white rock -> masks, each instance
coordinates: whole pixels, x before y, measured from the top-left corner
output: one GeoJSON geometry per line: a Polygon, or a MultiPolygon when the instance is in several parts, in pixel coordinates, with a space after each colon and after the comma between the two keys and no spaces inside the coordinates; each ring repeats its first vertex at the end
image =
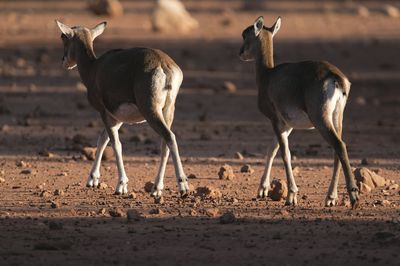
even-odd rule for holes
{"type": "Polygon", "coordinates": [[[154,31],[170,32],[180,32],[185,33],[190,31],[199,27],[198,21],[191,16],[182,3],[178,0],[158,0],[155,8],[151,18],[152,27],[154,31]]]}

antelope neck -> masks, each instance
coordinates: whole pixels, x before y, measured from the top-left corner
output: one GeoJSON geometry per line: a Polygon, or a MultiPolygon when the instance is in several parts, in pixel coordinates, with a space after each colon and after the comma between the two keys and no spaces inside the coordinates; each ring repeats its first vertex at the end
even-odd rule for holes
{"type": "Polygon", "coordinates": [[[273,46],[272,37],[267,34],[268,33],[262,32],[259,34],[261,35],[259,39],[260,41],[259,45],[260,45],[256,59],[257,68],[261,68],[259,67],[270,69],[274,68],[273,50],[273,46]]]}
{"type": "Polygon", "coordinates": [[[93,50],[93,48],[92,43],[86,43],[82,42],[79,44],[79,48],[77,54],[77,65],[80,76],[82,81],[88,89],[90,86],[91,88],[90,84],[91,82],[89,73],[92,69],[92,67],[97,58],[93,50]]]}

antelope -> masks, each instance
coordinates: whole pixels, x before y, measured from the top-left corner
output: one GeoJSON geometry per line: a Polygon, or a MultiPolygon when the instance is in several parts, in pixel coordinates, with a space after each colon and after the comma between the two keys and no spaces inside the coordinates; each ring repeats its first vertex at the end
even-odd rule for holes
{"type": "Polygon", "coordinates": [[[97,58],[93,49],[93,40],[105,31],[106,22],[102,22],[91,29],[79,26],[70,27],[56,20],[57,25],[61,31],[61,37],[64,48],[64,54],[62,60],[63,67],[67,69],[73,69],[77,67],[81,79],[87,90],[88,101],[100,115],[104,125],[104,129],[98,136],[96,156],[87,181],[87,187],[97,187],[99,183],[101,158],[109,141],[111,142],[116,158],[118,173],[118,182],[116,187],[115,194],[128,194],[128,179],[124,167],[122,155],[122,147],[118,132],[123,123],[134,124],[146,122],[161,136],[161,161],[151,194],[157,199],[161,197],[164,186],[164,176],[168,158],[171,150],[179,190],[182,197],[187,196],[189,192],[187,180],[182,165],[175,136],[171,129],[174,116],[176,98],[183,79],[183,73],[177,64],[166,54],[159,50],[147,48],[118,49],[109,51],[97,58]]]}
{"type": "Polygon", "coordinates": [[[293,129],[316,129],[335,151],[334,159],[333,174],[325,202],[325,206],[333,206],[337,204],[338,195],[337,188],[341,164],[344,172],[348,194],[353,208],[358,206],[359,194],[351,168],[345,144],[342,139],[342,129],[343,113],[350,90],[351,84],[344,74],[335,66],[325,61],[306,61],[294,63],[286,63],[275,66],[273,58],[273,38],[279,30],[281,25],[280,16],[271,27],[264,26],[264,20],[262,16],[242,32],[243,42],[239,55],[240,59],[244,61],[255,61],[256,73],[256,79],[258,90],[258,108],[271,122],[275,136],[268,149],[266,157],[265,169],[261,179],[257,194],[261,198],[266,197],[270,188],[270,175],[273,162],[279,148],[284,164],[288,186],[288,194],[285,205],[297,205],[297,195],[298,191],[292,171],[288,138],[293,129]]]}

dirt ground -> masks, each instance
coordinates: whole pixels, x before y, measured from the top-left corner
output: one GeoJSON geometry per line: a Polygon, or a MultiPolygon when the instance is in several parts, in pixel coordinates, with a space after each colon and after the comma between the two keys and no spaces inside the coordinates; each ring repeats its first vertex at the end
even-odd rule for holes
{"type": "MultiPolygon", "coordinates": [[[[333,159],[332,151],[316,131],[295,131],[290,138],[294,167],[298,167],[299,203],[298,207],[284,207],[284,202],[255,198],[266,150],[273,136],[270,124],[257,110],[254,65],[238,60],[242,29],[253,23],[257,16],[264,15],[267,25],[282,17],[282,27],[275,39],[275,64],[308,59],[327,60],[341,68],[353,84],[345,114],[344,135],[353,167],[360,167],[363,159],[367,159],[367,167],[389,180],[400,183],[400,128],[398,121],[400,114],[400,18],[389,17],[382,11],[385,3],[400,6],[396,1],[362,1],[371,11],[368,17],[359,16],[355,7],[361,2],[345,1],[269,1],[261,7],[243,9],[242,1],[184,1],[202,27],[187,34],[151,32],[150,19],[152,1],[123,1],[126,15],[116,18],[97,17],[87,12],[84,1],[50,1],[22,0],[0,2],[0,177],[5,181],[0,183],[0,265],[276,265],[399,265],[400,235],[400,189],[379,188],[361,196],[360,208],[352,211],[348,206],[344,179],[341,175],[339,190],[341,205],[330,208],[324,207],[324,201],[331,176],[333,159]],[[177,102],[174,126],[186,174],[194,174],[198,178],[189,180],[194,188],[211,185],[222,192],[221,199],[203,199],[193,194],[184,200],[179,199],[172,163],[168,164],[163,204],[156,204],[144,189],[145,182],[154,180],[159,164],[159,138],[147,125],[123,126],[121,133],[126,170],[130,179],[129,190],[135,192],[136,198],[112,195],[118,176],[114,159],[103,162],[101,181],[108,185],[105,189],[87,189],[85,184],[92,162],[84,159],[77,146],[76,135],[84,135],[80,142],[94,147],[102,125],[97,114],[88,104],[76,70],[66,71],[61,66],[62,48],[58,30],[54,22],[56,18],[70,25],[92,26],[104,20],[108,21],[107,30],[94,44],[98,55],[109,49],[139,46],[147,46],[164,50],[180,65],[184,73],[184,81],[177,102]],[[218,170],[226,162],[234,168],[234,180],[218,180],[218,170]],[[237,218],[232,224],[220,224],[219,215],[231,210],[237,218]],[[133,208],[142,214],[143,219],[128,222],[125,212],[133,208]],[[256,171],[251,174],[240,173],[240,166],[248,163],[256,171]],[[233,93],[227,92],[223,84],[231,81],[238,89],[233,93]],[[110,212],[121,209],[123,217],[111,217],[110,212]],[[236,151],[245,155],[242,160],[235,157],[236,151]]],[[[282,161],[278,155],[272,170],[272,178],[285,178],[282,161]]]]}

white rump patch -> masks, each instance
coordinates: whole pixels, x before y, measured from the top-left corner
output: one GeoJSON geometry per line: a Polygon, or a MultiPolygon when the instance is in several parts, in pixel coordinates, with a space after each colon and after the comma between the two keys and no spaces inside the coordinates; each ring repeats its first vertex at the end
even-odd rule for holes
{"type": "Polygon", "coordinates": [[[120,105],[117,110],[113,113],[114,119],[115,117],[118,121],[130,124],[142,123],[146,121],[135,104],[130,103],[127,103],[120,105]]]}
{"type": "Polygon", "coordinates": [[[327,79],[324,83],[324,89],[326,100],[325,106],[327,113],[331,117],[337,106],[339,104],[344,107],[344,102],[346,101],[346,97],[343,94],[342,88],[338,87],[338,86],[337,82],[333,79],[327,79]]]}

